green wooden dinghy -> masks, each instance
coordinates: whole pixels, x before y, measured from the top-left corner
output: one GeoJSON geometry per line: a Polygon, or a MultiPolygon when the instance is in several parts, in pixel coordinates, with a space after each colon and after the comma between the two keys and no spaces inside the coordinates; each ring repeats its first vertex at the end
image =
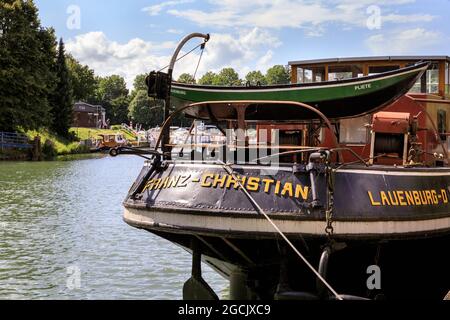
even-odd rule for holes
{"type": "MultiPolygon", "coordinates": [[[[269,106],[270,101],[292,101],[305,103],[317,108],[329,118],[335,118],[354,117],[376,111],[393,102],[408,92],[429,66],[427,62],[397,70],[369,76],[329,82],[267,86],[236,87],[204,86],[172,82],[171,96],[183,104],[212,101],[267,101],[269,106]]],[[[316,116],[302,109],[292,107],[287,104],[265,109],[264,104],[258,103],[258,107],[254,105],[246,115],[247,120],[289,120],[310,118],[316,116]]],[[[228,114],[225,109],[215,110],[219,105],[215,104],[213,109],[207,112],[220,115],[220,118],[236,118],[235,112],[231,108],[228,114]]],[[[187,115],[197,118],[203,118],[206,111],[196,108],[186,110],[187,115]]]]}

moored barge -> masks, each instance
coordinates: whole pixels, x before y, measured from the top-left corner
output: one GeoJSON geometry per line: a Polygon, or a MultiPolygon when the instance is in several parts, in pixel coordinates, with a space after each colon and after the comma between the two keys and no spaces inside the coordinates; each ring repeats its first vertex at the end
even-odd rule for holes
{"type": "MultiPolygon", "coordinates": [[[[124,220],[132,226],[147,230],[181,246],[193,254],[192,278],[185,283],[183,293],[185,299],[216,299],[216,295],[201,276],[200,258],[230,281],[230,298],[235,299],[336,299],[421,298],[442,299],[450,289],[449,264],[447,259],[450,236],[450,172],[447,149],[449,119],[447,118],[449,57],[390,57],[389,58],[299,62],[291,63],[293,82],[306,80],[305,71],[312,83],[330,80],[330,70],[336,69],[353,79],[335,82],[354,83],[417,70],[415,76],[397,88],[397,93],[383,96],[384,101],[360,100],[347,109],[338,102],[333,110],[333,105],[310,104],[279,98],[274,94],[270,98],[225,96],[208,100],[194,101],[189,97],[174,114],[168,116],[162,128],[162,134],[176,113],[181,112],[217,126],[227,136],[224,143],[198,143],[171,145],[162,137],[146,163],[124,202],[125,209],[124,220]],[[381,283],[370,284],[372,270],[381,274],[381,283]],[[257,131],[257,140],[251,143],[248,134],[250,128],[257,131]],[[388,73],[369,76],[371,64],[379,71],[388,73]],[[437,86],[432,85],[437,66],[438,71],[437,86]],[[433,92],[407,93],[412,90],[433,92]],[[363,77],[358,80],[358,69],[363,77]]],[[[206,90],[173,83],[171,94],[179,98],[182,90],[206,90]]],[[[151,95],[155,86],[149,80],[151,95]]],[[[246,90],[218,88],[217,90],[246,90]]]]}

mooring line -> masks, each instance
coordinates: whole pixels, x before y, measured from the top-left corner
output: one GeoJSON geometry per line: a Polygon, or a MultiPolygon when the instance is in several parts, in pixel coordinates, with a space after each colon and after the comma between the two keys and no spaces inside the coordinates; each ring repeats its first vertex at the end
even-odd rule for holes
{"type": "Polygon", "coordinates": [[[268,221],[289,245],[294,251],[303,261],[320,280],[335,296],[339,300],[344,300],[308,261],[298,250],[279,228],[265,212],[259,205],[256,201],[244,187],[241,182],[241,180],[236,177],[234,171],[230,165],[224,163],[223,161],[219,160],[219,162],[227,173],[237,182],[240,188],[256,208],[268,221]]]}

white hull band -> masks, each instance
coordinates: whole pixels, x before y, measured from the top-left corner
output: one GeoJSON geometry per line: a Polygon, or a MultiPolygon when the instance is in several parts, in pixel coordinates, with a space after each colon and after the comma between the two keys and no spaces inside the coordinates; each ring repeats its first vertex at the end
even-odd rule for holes
{"type": "MultiPolygon", "coordinates": [[[[129,224],[146,229],[173,229],[174,232],[179,231],[199,230],[210,233],[243,233],[267,235],[268,234],[276,234],[276,232],[269,222],[263,218],[259,219],[251,218],[247,218],[199,215],[191,215],[187,213],[174,213],[157,211],[153,211],[130,208],[125,208],[124,219],[129,224]]],[[[333,221],[334,236],[363,237],[374,237],[417,236],[438,233],[450,232],[450,217],[443,217],[423,220],[383,221],[333,221]]],[[[286,234],[302,234],[306,236],[325,236],[325,221],[297,220],[274,220],[275,224],[286,234]]]]}

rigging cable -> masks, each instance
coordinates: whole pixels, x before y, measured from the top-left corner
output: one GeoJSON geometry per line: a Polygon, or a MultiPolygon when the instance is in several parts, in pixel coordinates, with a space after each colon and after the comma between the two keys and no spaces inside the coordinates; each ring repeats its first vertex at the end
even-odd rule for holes
{"type": "MultiPolygon", "coordinates": [[[[182,56],[177,59],[176,62],[177,62],[185,57],[194,51],[198,48],[205,45],[203,44],[205,43],[202,43],[198,45],[182,56]]],[[[157,71],[159,72],[169,67],[171,65],[168,65],[164,67],[157,71]]]]}
{"type": "Polygon", "coordinates": [[[192,80],[195,81],[196,76],[200,63],[201,62],[205,47],[206,46],[206,42],[205,42],[201,44],[201,52],[196,68],[194,73],[193,76],[192,80]]]}
{"type": "Polygon", "coordinates": [[[242,184],[241,180],[237,178],[233,170],[230,165],[224,163],[223,161],[219,160],[219,162],[227,173],[237,182],[240,188],[244,193],[257,210],[257,211],[263,215],[274,228],[282,237],[295,252],[311,270],[318,278],[335,296],[339,300],[344,300],[308,261],[298,250],[264,211],[259,205],[256,201],[244,187],[242,184]]]}

